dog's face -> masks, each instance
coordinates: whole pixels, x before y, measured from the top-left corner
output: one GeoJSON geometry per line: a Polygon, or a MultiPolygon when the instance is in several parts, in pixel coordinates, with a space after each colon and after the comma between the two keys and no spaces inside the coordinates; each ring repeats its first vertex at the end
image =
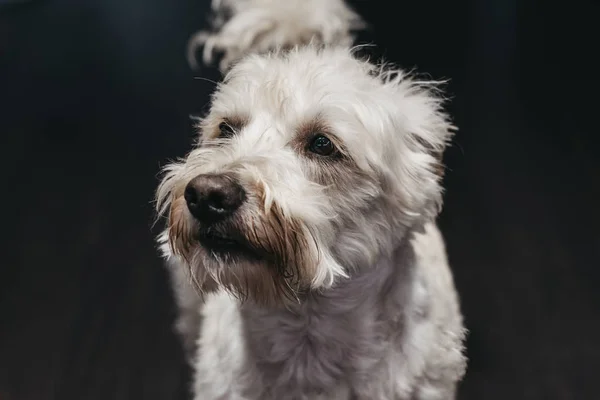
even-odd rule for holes
{"type": "Polygon", "coordinates": [[[189,266],[194,283],[203,291],[223,287],[240,296],[264,304],[278,303],[295,299],[299,293],[330,286],[360,268],[368,268],[381,256],[390,253],[409,228],[436,215],[441,199],[439,158],[450,135],[450,126],[428,84],[410,80],[399,71],[386,70],[356,59],[345,49],[320,50],[309,47],[284,54],[248,57],[232,69],[214,95],[210,112],[200,124],[200,141],[184,160],[168,165],[157,195],[159,209],[168,216],[168,228],[163,236],[167,253],[181,258],[189,266]]]}

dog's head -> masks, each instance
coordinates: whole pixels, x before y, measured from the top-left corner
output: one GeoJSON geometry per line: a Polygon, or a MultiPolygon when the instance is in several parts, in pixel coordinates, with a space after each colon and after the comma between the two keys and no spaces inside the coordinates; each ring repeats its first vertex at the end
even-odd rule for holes
{"type": "Polygon", "coordinates": [[[299,293],[326,287],[362,268],[368,268],[380,257],[392,251],[409,228],[435,216],[441,203],[441,154],[451,135],[451,126],[441,108],[441,101],[431,83],[415,81],[401,72],[359,60],[348,50],[305,48],[285,53],[245,58],[230,71],[214,95],[210,112],[199,124],[200,140],[185,159],[167,166],[157,194],[158,209],[168,217],[168,227],[163,236],[167,256],[180,257],[190,269],[193,280],[200,289],[226,288],[240,297],[267,304],[295,299],[299,293]]]}

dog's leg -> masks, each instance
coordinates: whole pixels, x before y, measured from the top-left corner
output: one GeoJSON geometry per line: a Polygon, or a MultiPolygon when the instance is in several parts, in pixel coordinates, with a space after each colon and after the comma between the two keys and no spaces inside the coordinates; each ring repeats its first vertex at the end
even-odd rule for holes
{"type": "Polygon", "coordinates": [[[208,293],[202,312],[203,322],[200,331],[200,336],[198,340],[197,357],[195,364],[194,388],[195,400],[252,400],[243,395],[247,382],[254,381],[247,376],[245,348],[242,323],[237,301],[225,292],[208,293]]]}

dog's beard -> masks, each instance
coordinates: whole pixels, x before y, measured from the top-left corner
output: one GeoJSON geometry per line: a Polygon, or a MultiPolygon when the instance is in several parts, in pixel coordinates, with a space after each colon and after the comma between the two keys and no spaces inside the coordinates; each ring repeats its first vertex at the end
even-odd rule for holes
{"type": "Polygon", "coordinates": [[[213,291],[221,288],[227,290],[243,301],[249,300],[262,305],[275,305],[298,301],[299,295],[309,287],[318,263],[318,243],[301,221],[286,217],[277,205],[273,204],[268,211],[245,211],[222,222],[203,227],[190,216],[183,196],[172,200],[169,218],[169,243],[173,252],[184,259],[189,269],[192,282],[200,292],[213,291]]]}

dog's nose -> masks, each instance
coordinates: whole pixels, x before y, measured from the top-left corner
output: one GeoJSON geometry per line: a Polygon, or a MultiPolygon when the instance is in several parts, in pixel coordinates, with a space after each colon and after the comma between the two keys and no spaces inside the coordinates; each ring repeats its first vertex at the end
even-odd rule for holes
{"type": "Polygon", "coordinates": [[[206,223],[215,222],[230,215],[238,209],[243,203],[246,197],[246,194],[242,186],[232,177],[228,175],[218,174],[203,174],[195,177],[187,184],[184,195],[188,208],[191,213],[198,221],[206,223]]]}

